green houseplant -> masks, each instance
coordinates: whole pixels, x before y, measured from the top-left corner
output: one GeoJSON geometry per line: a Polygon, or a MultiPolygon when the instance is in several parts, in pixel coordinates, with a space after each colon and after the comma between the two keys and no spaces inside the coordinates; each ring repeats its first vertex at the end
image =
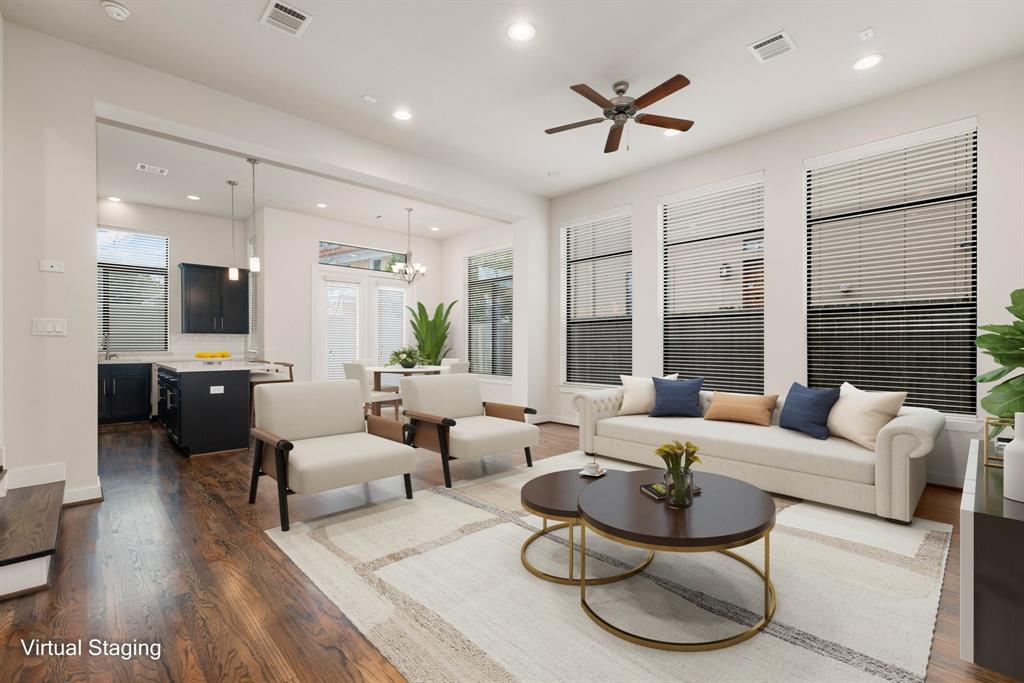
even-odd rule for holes
{"type": "MultiPolygon", "coordinates": [[[[994,416],[1008,420],[1013,417],[1015,413],[1024,412],[1024,374],[1018,374],[1007,379],[1003,379],[1015,371],[1024,367],[1024,288],[1011,292],[1011,305],[1006,308],[1016,319],[1010,325],[983,325],[978,328],[989,333],[979,335],[976,340],[976,346],[1001,366],[996,369],[979,375],[974,379],[978,383],[987,383],[1002,379],[1003,381],[990,389],[988,393],[981,401],[981,407],[994,416]]],[[[992,438],[1005,428],[1005,424],[995,428],[987,437],[992,438]]]]}
{"type": "Polygon", "coordinates": [[[691,470],[692,464],[702,462],[696,454],[700,447],[688,441],[684,444],[674,440],[661,446],[654,452],[663,459],[666,467],[665,479],[666,493],[666,502],[670,507],[679,508],[691,507],[693,501],[693,479],[691,470]]]}
{"type": "Polygon", "coordinates": [[[412,347],[403,347],[393,352],[389,358],[389,365],[399,365],[405,368],[414,368],[419,361],[419,355],[416,349],[412,347]]]}
{"type": "Polygon", "coordinates": [[[439,303],[432,317],[422,302],[417,302],[417,308],[407,307],[410,313],[410,322],[416,342],[418,354],[420,361],[427,365],[438,365],[451,348],[446,345],[450,329],[449,315],[451,310],[458,301],[454,301],[447,305],[447,309],[443,303],[439,303]]]}

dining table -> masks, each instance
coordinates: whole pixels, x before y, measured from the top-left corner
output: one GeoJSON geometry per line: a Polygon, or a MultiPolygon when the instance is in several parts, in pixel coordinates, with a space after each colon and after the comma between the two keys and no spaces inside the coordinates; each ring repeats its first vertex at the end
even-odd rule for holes
{"type": "MultiPolygon", "coordinates": [[[[421,365],[410,368],[403,367],[399,365],[389,365],[385,366],[369,366],[365,369],[373,375],[372,385],[374,391],[382,391],[381,378],[383,374],[398,374],[403,376],[424,375],[434,375],[442,373],[442,366],[438,365],[421,365]]],[[[371,403],[371,410],[373,414],[380,415],[380,402],[371,403]]]]}

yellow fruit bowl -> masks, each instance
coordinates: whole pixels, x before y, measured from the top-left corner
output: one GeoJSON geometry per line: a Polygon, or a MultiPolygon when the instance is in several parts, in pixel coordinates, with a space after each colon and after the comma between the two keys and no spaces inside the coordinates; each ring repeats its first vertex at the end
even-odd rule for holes
{"type": "Polygon", "coordinates": [[[195,358],[200,359],[223,359],[231,357],[231,353],[226,351],[220,351],[218,352],[196,352],[194,355],[195,358]]]}

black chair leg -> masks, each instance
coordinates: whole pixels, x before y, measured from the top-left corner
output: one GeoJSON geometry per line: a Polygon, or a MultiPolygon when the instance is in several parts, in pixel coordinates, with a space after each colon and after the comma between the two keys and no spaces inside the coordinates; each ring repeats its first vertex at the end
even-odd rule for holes
{"type": "Polygon", "coordinates": [[[446,455],[442,454],[441,459],[443,470],[445,485],[446,488],[452,488],[452,483],[449,463],[449,459],[446,455]]]}
{"type": "Polygon", "coordinates": [[[532,467],[532,460],[531,451],[529,447],[527,447],[523,450],[525,450],[525,454],[527,465],[528,467],[532,467]]]}
{"type": "Polygon", "coordinates": [[[261,468],[264,444],[263,440],[257,439],[254,447],[254,451],[251,475],[249,495],[249,504],[254,504],[256,499],[258,484],[261,468]]]}
{"type": "Polygon", "coordinates": [[[413,497],[412,487],[411,474],[407,473],[402,476],[404,476],[404,480],[406,496],[407,499],[412,499],[413,497]]]}
{"type": "Polygon", "coordinates": [[[277,474],[277,485],[281,525],[282,531],[288,531],[290,527],[289,521],[287,496],[288,492],[286,478],[286,469],[284,452],[277,448],[275,455],[276,456],[277,474]]]}

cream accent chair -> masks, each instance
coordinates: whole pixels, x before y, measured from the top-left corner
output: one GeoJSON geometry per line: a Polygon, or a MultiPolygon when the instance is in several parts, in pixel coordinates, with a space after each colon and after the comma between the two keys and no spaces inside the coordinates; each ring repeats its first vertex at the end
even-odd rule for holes
{"type": "Polygon", "coordinates": [[[533,467],[530,448],[539,444],[539,429],[534,425],[526,423],[526,415],[537,413],[533,408],[482,401],[478,376],[463,373],[405,377],[401,382],[401,391],[405,408],[404,413],[409,420],[410,438],[407,443],[440,453],[446,488],[452,487],[449,461],[455,459],[477,459],[489,454],[523,448],[528,466],[533,467]]]}
{"type": "Polygon", "coordinates": [[[255,388],[255,427],[251,430],[256,443],[253,455],[249,500],[250,505],[255,502],[259,477],[265,474],[276,480],[282,531],[289,530],[287,494],[310,494],[403,474],[406,497],[412,498],[411,473],[415,468],[416,458],[414,449],[407,445],[407,426],[401,422],[374,416],[364,416],[361,386],[357,380],[322,382],[266,383],[255,388]]]}
{"type": "Polygon", "coordinates": [[[443,369],[455,363],[461,362],[460,359],[454,358],[442,358],[440,364],[443,369]]]}
{"type": "Polygon", "coordinates": [[[470,364],[468,361],[457,361],[445,366],[443,366],[442,373],[449,374],[465,374],[469,372],[470,364]]]}
{"type": "Polygon", "coordinates": [[[393,406],[395,420],[399,419],[399,408],[401,401],[401,397],[396,387],[394,391],[376,391],[372,389],[372,382],[365,361],[354,361],[343,364],[345,378],[359,381],[364,401],[364,411],[368,409],[372,411],[375,416],[380,414],[380,405],[389,404],[393,406]]]}

